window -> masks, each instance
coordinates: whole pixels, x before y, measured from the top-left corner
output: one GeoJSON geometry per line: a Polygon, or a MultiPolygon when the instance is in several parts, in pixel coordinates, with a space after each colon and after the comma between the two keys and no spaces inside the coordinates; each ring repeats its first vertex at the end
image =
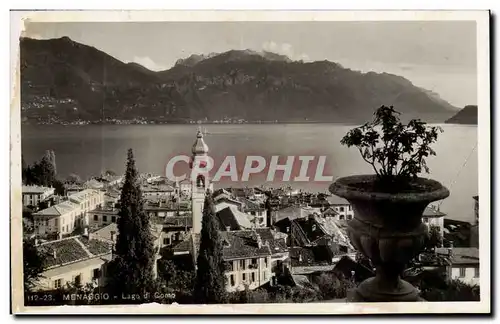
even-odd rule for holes
{"type": "Polygon", "coordinates": [[[268,262],[267,258],[264,258],[264,263],[266,268],[268,266],[268,262]]]}
{"type": "Polygon", "coordinates": [[[265,282],[266,278],[266,273],[264,270],[263,275],[263,279],[265,282]]]}
{"type": "Polygon", "coordinates": [[[255,216],[257,214],[253,211],[252,210],[251,215],[255,216]]]}
{"type": "Polygon", "coordinates": [[[347,220],[352,220],[352,216],[351,215],[347,215],[347,220]]]}
{"type": "Polygon", "coordinates": [[[246,279],[246,273],[243,273],[242,276],[242,280],[245,281],[246,279]]]}
{"type": "Polygon", "coordinates": [[[251,281],[252,283],[255,282],[255,272],[252,272],[251,275],[251,281]]]}
{"type": "Polygon", "coordinates": [[[340,212],[344,212],[344,207],[340,207],[340,212]]]}
{"type": "Polygon", "coordinates": [[[350,204],[348,207],[349,212],[350,211],[352,210],[352,206],[350,204]]]}
{"type": "Polygon", "coordinates": [[[98,221],[98,215],[94,215],[94,221],[98,221]]]}
{"type": "Polygon", "coordinates": [[[461,278],[465,277],[466,273],[466,268],[463,268],[463,267],[459,269],[460,273],[459,271],[459,277],[461,278]]]}
{"type": "Polygon", "coordinates": [[[479,278],[480,274],[479,269],[479,267],[475,268],[474,269],[474,276],[475,278],[479,278]]]}
{"type": "Polygon", "coordinates": [[[105,215],[103,215],[103,222],[107,222],[107,216],[105,215]]]}
{"type": "Polygon", "coordinates": [[[344,215],[340,215],[339,218],[339,220],[344,220],[344,215]]]}
{"type": "Polygon", "coordinates": [[[74,282],[76,286],[81,285],[81,275],[77,275],[76,277],[75,275],[74,282]]]}
{"type": "Polygon", "coordinates": [[[45,220],[45,226],[49,226],[49,220],[45,220]]]}
{"type": "Polygon", "coordinates": [[[61,288],[62,286],[62,279],[58,279],[54,281],[54,288],[57,289],[61,288]]]}
{"type": "Polygon", "coordinates": [[[230,275],[230,280],[231,286],[234,286],[235,284],[234,275],[230,275]]]}
{"type": "Polygon", "coordinates": [[[111,216],[111,220],[114,224],[116,221],[116,216],[111,216]]]}
{"type": "Polygon", "coordinates": [[[93,268],[93,272],[92,277],[93,279],[97,279],[100,278],[100,270],[99,268],[95,268],[94,270],[93,268]]]}
{"type": "Polygon", "coordinates": [[[428,223],[429,221],[428,217],[423,217],[423,221],[424,223],[428,223]]]}
{"type": "Polygon", "coordinates": [[[169,245],[170,243],[170,237],[165,237],[163,240],[163,244],[165,245],[169,245]]]}
{"type": "Polygon", "coordinates": [[[246,269],[245,266],[245,260],[240,260],[240,269],[245,270],[246,269]]]}

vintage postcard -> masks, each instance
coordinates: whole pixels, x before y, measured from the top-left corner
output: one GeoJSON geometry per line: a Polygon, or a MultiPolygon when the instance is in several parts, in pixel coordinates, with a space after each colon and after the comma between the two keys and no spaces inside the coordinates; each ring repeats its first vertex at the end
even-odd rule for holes
{"type": "Polygon", "coordinates": [[[12,314],[112,313],[147,314],[330,314],[491,313],[489,11],[115,11],[11,11],[11,226],[12,314]]]}

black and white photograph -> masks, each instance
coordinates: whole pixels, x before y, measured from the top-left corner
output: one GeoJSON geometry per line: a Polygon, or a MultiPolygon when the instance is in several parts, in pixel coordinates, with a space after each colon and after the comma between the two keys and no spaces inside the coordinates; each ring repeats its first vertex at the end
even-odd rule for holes
{"type": "Polygon", "coordinates": [[[65,311],[111,313],[125,308],[129,314],[229,314],[491,313],[491,281],[489,18],[489,11],[257,12],[221,12],[11,11],[11,51],[16,70],[12,70],[11,143],[11,239],[12,313],[20,313],[65,311]]]}

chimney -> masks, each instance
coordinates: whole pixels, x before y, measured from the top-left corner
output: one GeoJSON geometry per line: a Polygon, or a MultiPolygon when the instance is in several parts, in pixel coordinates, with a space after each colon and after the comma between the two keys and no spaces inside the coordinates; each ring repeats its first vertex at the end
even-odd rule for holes
{"type": "Polygon", "coordinates": [[[231,226],[226,226],[226,231],[229,231],[227,232],[231,231],[231,226]]]}
{"type": "Polygon", "coordinates": [[[353,270],[351,270],[351,278],[354,278],[355,276],[355,271],[353,270]]]}
{"type": "Polygon", "coordinates": [[[448,256],[451,257],[453,256],[453,241],[450,241],[449,244],[448,252],[448,256]]]}
{"type": "Polygon", "coordinates": [[[259,250],[262,246],[262,240],[260,236],[261,235],[256,234],[256,239],[259,250]]]}
{"type": "Polygon", "coordinates": [[[88,238],[89,239],[90,239],[89,230],[88,232],[88,227],[85,227],[84,229],[83,236],[88,238]]]}
{"type": "Polygon", "coordinates": [[[302,254],[299,254],[299,262],[302,262],[302,254]]]}

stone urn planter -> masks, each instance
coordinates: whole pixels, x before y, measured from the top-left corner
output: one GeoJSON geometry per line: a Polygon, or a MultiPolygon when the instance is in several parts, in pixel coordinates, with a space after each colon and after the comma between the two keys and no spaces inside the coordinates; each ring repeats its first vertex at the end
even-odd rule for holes
{"type": "Polygon", "coordinates": [[[408,282],[402,280],[400,276],[407,263],[415,257],[422,250],[427,230],[421,219],[425,209],[431,202],[443,199],[449,196],[449,190],[436,181],[417,177],[410,189],[403,192],[390,193],[374,190],[372,185],[376,180],[376,175],[357,175],[340,178],[333,183],[329,189],[331,193],[349,201],[354,211],[354,217],[348,224],[348,234],[352,244],[360,252],[370,259],[376,268],[376,276],[363,281],[352,293],[347,300],[355,302],[407,302],[420,300],[418,290],[408,282]]]}

